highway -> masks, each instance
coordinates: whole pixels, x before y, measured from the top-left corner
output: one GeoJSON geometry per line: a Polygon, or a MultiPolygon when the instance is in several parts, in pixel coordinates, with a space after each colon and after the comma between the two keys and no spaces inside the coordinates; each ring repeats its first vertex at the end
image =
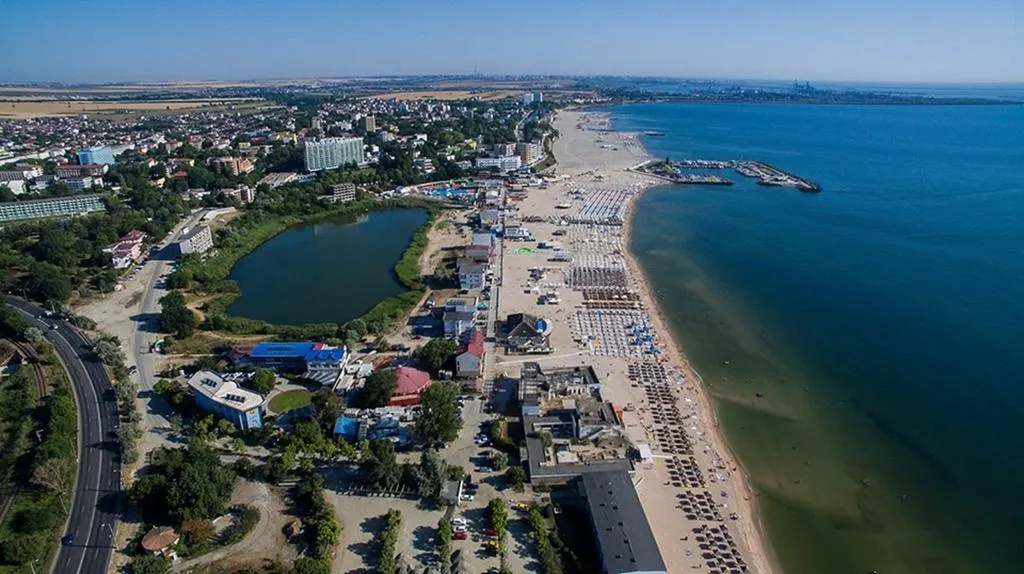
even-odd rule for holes
{"type": "Polygon", "coordinates": [[[9,304],[23,313],[32,325],[41,329],[60,357],[71,380],[78,408],[79,428],[79,453],[77,481],[71,503],[71,512],[65,533],[74,536],[73,544],[61,547],[51,572],[64,573],[102,574],[108,570],[114,544],[113,535],[117,518],[119,495],[121,488],[120,465],[116,433],[118,418],[116,399],[104,367],[92,351],[90,342],[79,332],[61,320],[42,317],[43,310],[20,299],[5,297],[9,304]]]}

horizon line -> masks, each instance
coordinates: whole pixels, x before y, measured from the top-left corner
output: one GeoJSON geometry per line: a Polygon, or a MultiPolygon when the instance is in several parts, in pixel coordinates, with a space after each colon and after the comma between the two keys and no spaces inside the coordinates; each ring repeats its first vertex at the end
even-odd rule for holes
{"type": "Polygon", "coordinates": [[[790,78],[716,77],[652,75],[610,74],[475,74],[464,73],[454,74],[433,73],[427,74],[369,75],[351,75],[276,77],[237,79],[188,79],[166,80],[135,80],[80,82],[42,81],[0,81],[0,86],[10,87],[54,86],[69,87],[95,87],[119,85],[168,85],[198,83],[238,83],[339,81],[431,78],[498,79],[502,78],[545,79],[625,78],[711,82],[797,82],[849,84],[939,85],[969,85],[1024,86],[1024,80],[866,80],[841,80],[790,78]]]}

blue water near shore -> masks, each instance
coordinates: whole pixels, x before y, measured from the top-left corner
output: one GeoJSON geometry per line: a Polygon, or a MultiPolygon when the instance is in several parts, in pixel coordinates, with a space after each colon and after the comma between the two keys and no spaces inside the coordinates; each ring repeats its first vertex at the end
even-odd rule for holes
{"type": "Polygon", "coordinates": [[[820,195],[757,186],[733,172],[720,172],[738,183],[731,188],[666,186],[647,192],[638,202],[631,243],[674,330],[712,392],[728,439],[752,477],[772,547],[787,574],[1009,573],[1024,572],[1024,551],[1019,532],[1024,512],[1024,303],[1020,286],[1024,280],[1024,107],[920,107],[640,104],[611,109],[616,130],[660,130],[667,135],[643,139],[654,157],[761,160],[821,184],[820,195]]]}

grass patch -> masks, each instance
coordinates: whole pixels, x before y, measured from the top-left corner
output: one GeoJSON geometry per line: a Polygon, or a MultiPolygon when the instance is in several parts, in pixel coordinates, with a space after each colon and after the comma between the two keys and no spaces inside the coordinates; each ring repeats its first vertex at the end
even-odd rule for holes
{"type": "Polygon", "coordinates": [[[278,414],[282,414],[296,409],[308,406],[311,402],[312,393],[303,389],[296,389],[283,392],[273,397],[268,404],[268,409],[278,414]]]}

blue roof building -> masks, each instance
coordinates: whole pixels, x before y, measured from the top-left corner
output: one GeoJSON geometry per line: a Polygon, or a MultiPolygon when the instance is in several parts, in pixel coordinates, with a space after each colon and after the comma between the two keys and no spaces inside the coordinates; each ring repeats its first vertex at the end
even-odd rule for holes
{"type": "Polygon", "coordinates": [[[336,421],[334,428],[334,436],[343,438],[347,440],[354,440],[356,439],[359,426],[359,421],[355,418],[351,417],[341,416],[336,421]]]}
{"type": "Polygon", "coordinates": [[[329,347],[321,343],[306,341],[304,342],[263,342],[256,345],[245,362],[250,366],[278,370],[301,372],[308,378],[324,384],[332,384],[340,378],[349,355],[346,347],[329,347]]]}

